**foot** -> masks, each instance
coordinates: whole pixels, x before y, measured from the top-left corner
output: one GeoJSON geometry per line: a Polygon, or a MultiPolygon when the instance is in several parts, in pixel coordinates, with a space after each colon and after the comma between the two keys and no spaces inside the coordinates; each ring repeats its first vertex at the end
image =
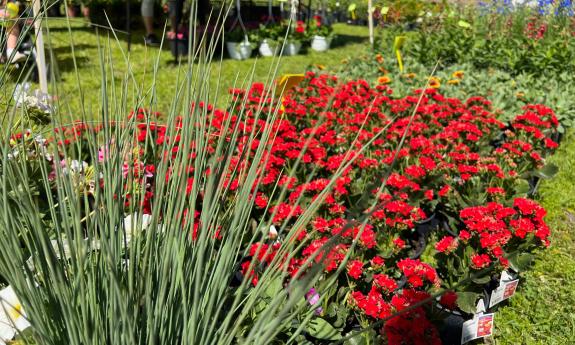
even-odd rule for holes
{"type": "Polygon", "coordinates": [[[160,44],[160,42],[156,35],[152,33],[153,34],[148,34],[148,35],[144,37],[145,44],[149,46],[159,46],[160,44]]]}
{"type": "Polygon", "coordinates": [[[9,63],[13,64],[18,63],[24,61],[28,58],[28,56],[17,51],[14,54],[13,52],[13,56],[8,56],[9,62],[9,63]]]}

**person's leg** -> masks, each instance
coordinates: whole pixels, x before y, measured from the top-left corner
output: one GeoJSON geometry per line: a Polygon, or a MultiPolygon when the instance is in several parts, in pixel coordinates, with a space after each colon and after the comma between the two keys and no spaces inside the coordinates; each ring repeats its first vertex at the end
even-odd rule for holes
{"type": "Polygon", "coordinates": [[[16,22],[15,24],[7,26],[6,31],[7,29],[7,52],[6,50],[8,60],[10,63],[14,63],[19,62],[25,60],[27,56],[21,53],[16,50],[20,33],[20,27],[16,22]]]}
{"type": "Polygon", "coordinates": [[[142,0],[141,9],[141,13],[146,32],[146,36],[154,33],[153,25],[154,15],[154,0],[142,0]]]}
{"type": "Polygon", "coordinates": [[[154,0],[142,0],[141,13],[146,32],[146,35],[144,39],[146,44],[152,46],[158,46],[160,43],[154,32],[153,24],[154,20],[154,0]]]}
{"type": "Polygon", "coordinates": [[[169,12],[170,22],[171,26],[169,34],[168,32],[168,37],[171,39],[175,38],[175,34],[178,30],[183,14],[183,6],[184,0],[168,0],[169,12]]]}
{"type": "Polygon", "coordinates": [[[90,8],[88,4],[86,3],[87,4],[82,3],[81,7],[82,13],[84,18],[90,22],[90,8]]]}
{"type": "Polygon", "coordinates": [[[67,9],[66,7],[68,17],[72,18],[76,17],[75,6],[76,5],[72,3],[68,3],[67,9]]]}

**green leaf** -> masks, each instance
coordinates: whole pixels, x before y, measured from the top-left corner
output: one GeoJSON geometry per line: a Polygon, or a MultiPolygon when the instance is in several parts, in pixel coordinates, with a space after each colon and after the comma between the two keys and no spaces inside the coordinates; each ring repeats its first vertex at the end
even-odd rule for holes
{"type": "Polygon", "coordinates": [[[484,275],[486,276],[476,277],[471,280],[474,282],[474,283],[482,285],[488,283],[491,279],[490,275],[484,275]]]}
{"type": "Polygon", "coordinates": [[[528,269],[532,262],[534,258],[534,255],[529,253],[522,253],[520,254],[514,255],[509,257],[509,261],[511,268],[518,272],[524,271],[524,270],[528,269]]]}
{"type": "Polygon", "coordinates": [[[313,337],[318,339],[327,340],[338,340],[342,338],[341,334],[329,323],[325,320],[320,317],[313,319],[308,323],[306,327],[306,331],[313,337]]]}
{"type": "Polygon", "coordinates": [[[535,172],[535,175],[541,178],[547,179],[551,178],[555,175],[556,175],[558,171],[558,167],[551,163],[549,163],[539,170],[535,172]]]}
{"type": "Polygon", "coordinates": [[[268,284],[265,291],[266,295],[273,298],[274,297],[278,295],[283,289],[282,281],[281,281],[280,277],[276,277],[275,279],[268,284]]]}
{"type": "Polygon", "coordinates": [[[474,314],[476,311],[476,306],[477,300],[480,295],[479,293],[472,292],[466,291],[462,291],[464,292],[457,292],[457,304],[460,309],[465,312],[470,314],[474,314]]]}
{"type": "Polygon", "coordinates": [[[376,336],[377,336],[376,332],[372,329],[371,330],[363,332],[353,331],[347,334],[346,333],[346,337],[350,336],[353,337],[349,339],[344,342],[344,344],[349,345],[365,345],[376,344],[376,336]]]}
{"type": "Polygon", "coordinates": [[[460,27],[467,29],[471,28],[471,24],[465,21],[461,20],[459,20],[457,24],[460,27]]]}
{"type": "Polygon", "coordinates": [[[527,180],[523,179],[516,179],[514,183],[514,188],[515,194],[519,195],[522,194],[526,194],[529,192],[530,188],[529,183],[527,180]]]}

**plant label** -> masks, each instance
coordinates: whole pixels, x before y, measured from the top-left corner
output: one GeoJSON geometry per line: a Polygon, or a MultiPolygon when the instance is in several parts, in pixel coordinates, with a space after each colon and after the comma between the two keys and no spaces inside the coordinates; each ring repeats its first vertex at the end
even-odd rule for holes
{"type": "Polygon", "coordinates": [[[507,270],[503,270],[505,271],[502,271],[499,283],[499,285],[501,285],[507,282],[517,279],[517,275],[510,273],[507,270]]]}
{"type": "Polygon", "coordinates": [[[461,344],[464,344],[472,340],[489,336],[493,334],[494,313],[490,313],[477,316],[472,319],[465,322],[462,327],[462,333],[461,344]]]}
{"type": "Polygon", "coordinates": [[[514,280],[502,283],[499,287],[492,292],[489,303],[489,308],[490,308],[514,295],[519,282],[519,278],[514,280]]]}

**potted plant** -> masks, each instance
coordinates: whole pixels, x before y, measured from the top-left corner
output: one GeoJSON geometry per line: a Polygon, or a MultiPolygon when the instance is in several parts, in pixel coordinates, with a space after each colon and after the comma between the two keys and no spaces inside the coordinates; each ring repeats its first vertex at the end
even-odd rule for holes
{"type": "Polygon", "coordinates": [[[265,57],[275,56],[279,51],[279,41],[282,36],[282,25],[271,23],[266,25],[260,24],[260,28],[257,32],[257,41],[260,41],[259,50],[260,54],[265,57]]]}
{"type": "Polygon", "coordinates": [[[314,23],[311,24],[309,30],[309,34],[311,38],[311,47],[313,50],[321,52],[326,51],[330,48],[331,42],[333,37],[332,28],[331,26],[324,23],[322,23],[322,18],[319,16],[314,16],[314,23]]]}
{"type": "Polygon", "coordinates": [[[251,44],[245,31],[240,28],[238,28],[228,33],[225,38],[226,46],[228,53],[232,59],[237,60],[244,60],[251,57],[252,52],[253,48],[251,44]]]}
{"type": "Polygon", "coordinates": [[[287,38],[283,41],[283,45],[282,55],[289,56],[297,55],[301,49],[303,43],[306,39],[306,27],[303,21],[297,21],[294,27],[285,27],[288,31],[287,38]]]}

